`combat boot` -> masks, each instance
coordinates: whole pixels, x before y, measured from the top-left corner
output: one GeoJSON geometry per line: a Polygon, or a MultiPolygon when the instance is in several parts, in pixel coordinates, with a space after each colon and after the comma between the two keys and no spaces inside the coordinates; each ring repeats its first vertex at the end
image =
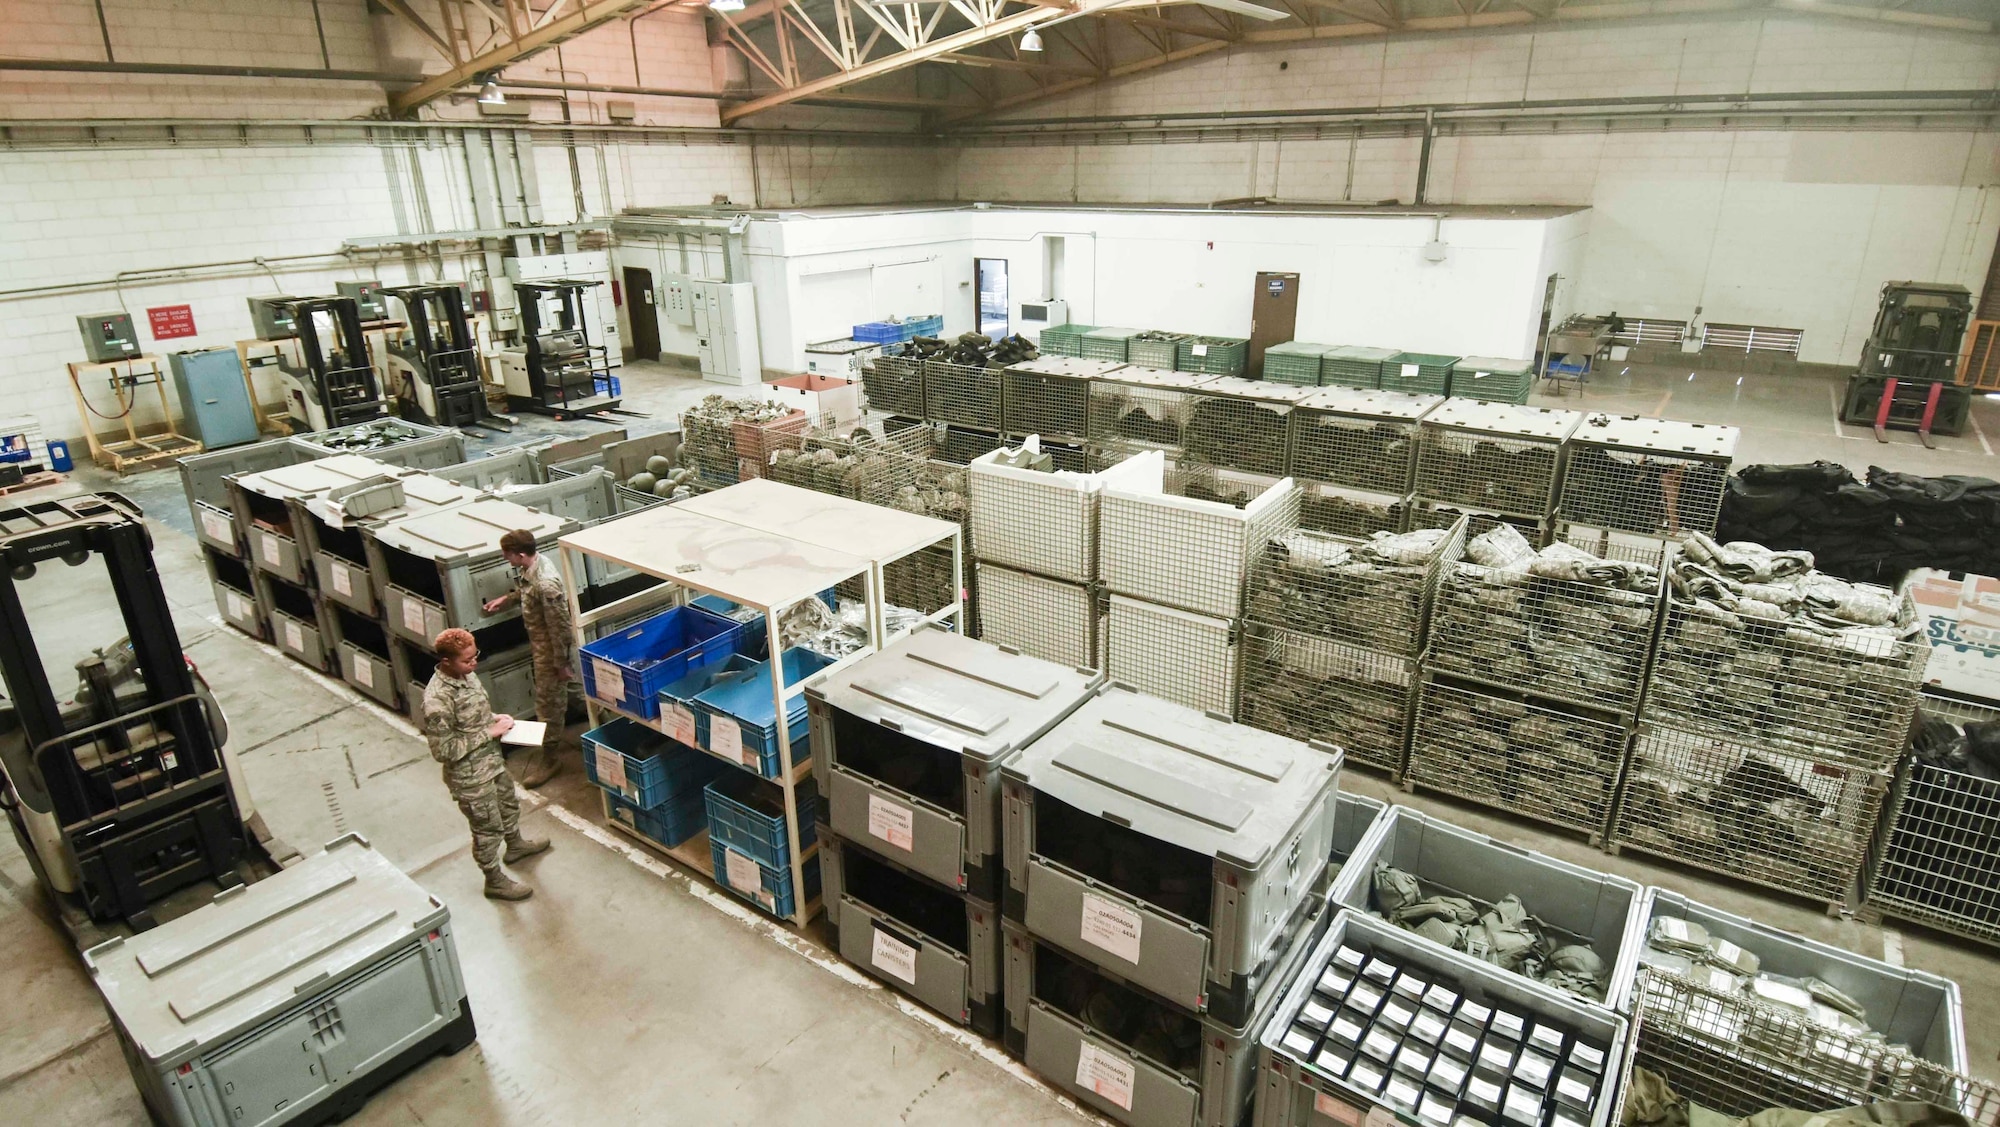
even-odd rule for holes
{"type": "Polygon", "coordinates": [[[518,832],[507,839],[507,844],[503,859],[505,863],[512,864],[547,851],[550,847],[550,842],[545,839],[527,839],[518,832]]]}
{"type": "Polygon", "coordinates": [[[520,782],[522,786],[528,789],[534,789],[544,784],[558,772],[560,764],[557,755],[550,749],[545,747],[537,750],[529,763],[523,770],[520,782]]]}
{"type": "Polygon", "coordinates": [[[514,880],[498,866],[485,870],[484,896],[490,899],[508,901],[524,901],[533,895],[532,888],[514,880]]]}

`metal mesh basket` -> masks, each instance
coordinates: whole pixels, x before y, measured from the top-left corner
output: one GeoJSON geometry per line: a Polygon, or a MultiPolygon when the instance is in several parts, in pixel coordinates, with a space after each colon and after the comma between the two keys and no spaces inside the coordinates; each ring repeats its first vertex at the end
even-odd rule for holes
{"type": "Polygon", "coordinates": [[[743,478],[743,459],[738,455],[732,415],[708,412],[698,406],[687,411],[682,416],[682,441],[679,457],[686,465],[694,470],[702,485],[710,489],[734,484],[743,478]]]}
{"type": "Polygon", "coordinates": [[[1329,346],[1299,341],[1292,341],[1271,346],[1264,351],[1260,378],[1268,381],[1303,386],[1319,386],[1323,358],[1329,346]]]}
{"type": "MultiPolygon", "coordinates": [[[[2000,944],[2000,781],[1921,762],[1913,756],[1905,760],[1878,835],[1864,899],[1876,911],[1990,944],[2000,944]]],[[[2000,709],[1926,695],[1919,706],[1926,716],[1960,723],[2000,721],[2000,709]]]]}
{"type": "Polygon", "coordinates": [[[1043,328],[1038,337],[1038,348],[1044,355],[1076,357],[1081,356],[1081,341],[1084,334],[1094,330],[1096,326],[1080,324],[1065,324],[1043,328]]]}
{"type": "Polygon", "coordinates": [[[1053,357],[1022,363],[1006,370],[1003,376],[1003,416],[1007,432],[1016,436],[1039,435],[1046,439],[1067,438],[1082,441],[1087,437],[1087,416],[1091,380],[1120,366],[1116,361],[1081,360],[1067,357],[1053,357]]]}
{"type": "Polygon", "coordinates": [[[1406,496],[1355,491],[1319,482],[1301,482],[1300,528],[1355,538],[1365,538],[1376,532],[1402,532],[1409,527],[1410,505],[1406,496]]]}
{"type": "Polygon", "coordinates": [[[1407,743],[1414,664],[1413,660],[1261,623],[1245,623],[1239,708],[1243,723],[1300,740],[1324,740],[1344,748],[1348,765],[1363,765],[1397,777],[1403,771],[1407,743]]]}
{"type": "Polygon", "coordinates": [[[1234,715],[1240,630],[1237,622],[1113,594],[1108,599],[1104,652],[1107,677],[1147,694],[1190,707],[1230,715],[1234,715]]]}
{"type": "Polygon", "coordinates": [[[1630,731],[1620,724],[1517,693],[1446,681],[1426,674],[1419,694],[1405,778],[1408,782],[1583,833],[1594,843],[1602,839],[1616,793],[1630,731]]]}
{"type": "Polygon", "coordinates": [[[1177,365],[1179,343],[1189,338],[1189,334],[1175,333],[1156,330],[1149,330],[1132,337],[1128,342],[1126,359],[1132,364],[1172,370],[1177,365]]]}
{"type": "Polygon", "coordinates": [[[862,371],[863,386],[869,409],[918,418],[926,417],[924,399],[923,362],[913,358],[880,356],[864,364],[862,371]]]}
{"type": "Polygon", "coordinates": [[[1157,457],[1121,464],[1102,473],[1088,476],[1040,471],[1002,464],[997,453],[978,459],[967,471],[970,528],[980,559],[1070,582],[1089,583],[1098,579],[1098,546],[1099,504],[1102,488],[1123,483],[1138,489],[1147,488],[1157,473],[1145,464],[1158,462],[1157,457]]]}
{"type": "Polygon", "coordinates": [[[1548,515],[1554,503],[1561,469],[1561,445],[1581,417],[1575,412],[1453,399],[1427,414],[1422,421],[1414,491],[1418,497],[1431,502],[1472,506],[1497,512],[1542,519],[1548,515]]]}
{"type": "Polygon", "coordinates": [[[1252,560],[1244,614],[1247,619],[1392,655],[1414,657],[1423,651],[1427,617],[1440,575],[1462,549],[1462,530],[1448,530],[1426,557],[1406,564],[1384,560],[1362,550],[1364,541],[1301,530],[1283,532],[1258,546],[1252,560]]]}
{"type": "Polygon", "coordinates": [[[1243,508],[1188,498],[1107,490],[1100,503],[1100,570],[1107,585],[1113,592],[1222,618],[1236,618],[1240,612],[1247,568],[1252,553],[1272,537],[1297,525],[1298,491],[1287,479],[1243,508]]]}
{"type": "Polygon", "coordinates": [[[1539,519],[1457,505],[1436,505],[1413,499],[1410,505],[1408,523],[1409,528],[1445,528],[1461,519],[1467,520],[1467,538],[1483,535],[1503,523],[1514,527],[1534,546],[1539,548],[1550,543],[1552,534],[1549,522],[1539,519]]]}
{"type": "MultiPolygon", "coordinates": [[[[1644,719],[1725,739],[1745,740],[1813,759],[1876,770],[1889,769],[1902,754],[1931,649],[1920,635],[1824,630],[1793,620],[1777,621],[1735,616],[1708,603],[1689,602],[1677,592],[1669,594],[1665,623],[1645,702],[1644,719]]],[[[1915,621],[1914,603],[1904,594],[1900,622],[1915,621]]]]}
{"type": "Polygon", "coordinates": [[[1340,385],[1371,389],[1382,387],[1382,372],[1384,364],[1399,355],[1398,350],[1360,346],[1336,346],[1329,349],[1321,361],[1321,381],[1322,385],[1340,385]]]}
{"type": "Polygon", "coordinates": [[[1002,437],[996,432],[940,424],[935,429],[932,450],[936,459],[962,466],[968,464],[980,456],[1004,445],[1002,437]]]}
{"type": "Polygon", "coordinates": [[[1556,512],[1566,520],[1615,530],[1672,535],[1693,531],[1714,532],[1738,435],[1738,428],[1627,416],[1610,418],[1591,416],[1572,433],[1566,448],[1566,464],[1556,512]]]}
{"type": "Polygon", "coordinates": [[[1878,822],[1889,778],[1880,772],[1839,765],[1641,721],[1609,838],[1612,846],[1653,855],[1835,906],[1843,904],[1864,868],[1869,834],[1878,822]]]}
{"type": "Polygon", "coordinates": [[[1086,424],[1086,438],[1095,451],[1100,451],[1098,464],[1109,464],[1125,453],[1153,449],[1178,458],[1185,448],[1186,430],[1193,414],[1194,389],[1210,381],[1212,377],[1147,368],[1126,367],[1091,382],[1086,424]]]}
{"type": "Polygon", "coordinates": [[[1644,686],[1661,604],[1660,557],[1630,567],[1638,589],[1487,567],[1456,559],[1444,566],[1432,611],[1429,669],[1630,717],[1636,711],[1644,686]]]}
{"type": "Polygon", "coordinates": [[[933,421],[998,432],[1002,424],[1002,368],[951,363],[938,360],[925,360],[922,366],[926,417],[933,421]]]}
{"type": "Polygon", "coordinates": [[[1191,412],[1184,436],[1186,458],[1192,462],[1276,477],[1285,475],[1289,457],[1289,415],[1296,404],[1314,394],[1316,389],[1300,388],[1222,376],[1202,386],[1192,398],[1191,412]]]}
{"type": "Polygon", "coordinates": [[[1575,524],[1559,520],[1553,523],[1553,539],[1585,550],[1606,559],[1640,563],[1653,563],[1669,555],[1678,544],[1657,536],[1575,524]]]}
{"type": "Polygon", "coordinates": [[[1329,388],[1300,401],[1290,415],[1290,474],[1301,479],[1329,482],[1354,488],[1401,495],[1409,492],[1414,478],[1420,419],[1444,400],[1438,397],[1406,395],[1402,393],[1329,388]]]}
{"type": "Polygon", "coordinates": [[[1060,581],[981,561],[976,567],[981,600],[980,638],[993,644],[1013,647],[1028,655],[1078,668],[1102,668],[1102,608],[1099,593],[1091,586],[1060,581]]]}

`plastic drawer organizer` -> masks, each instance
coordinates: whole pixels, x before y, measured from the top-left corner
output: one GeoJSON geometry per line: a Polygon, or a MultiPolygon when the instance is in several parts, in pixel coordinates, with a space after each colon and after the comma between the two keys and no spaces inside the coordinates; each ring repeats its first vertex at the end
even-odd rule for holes
{"type": "Polygon", "coordinates": [[[1623,1018],[1454,951],[1445,950],[1373,917],[1349,912],[1336,918],[1292,982],[1259,1040],[1255,1127],[1294,1127],[1385,1120],[1440,1127],[1456,1123],[1499,1123],[1524,1127],[1609,1127],[1619,1122],[1620,1090],[1627,1071],[1627,1023],[1623,1018]]]}
{"type": "MultiPolygon", "coordinates": [[[[1872,910],[1991,944],[2000,944],[2000,781],[1928,763],[1911,754],[1903,761],[1887,813],[1878,832],[1864,901],[1872,910]]],[[[2000,721],[2000,709],[1926,696],[1918,707],[1931,722],[2000,721]]]]}
{"type": "Polygon", "coordinates": [[[1273,736],[1112,685],[1003,767],[1004,913],[1037,937],[1183,1009],[1233,1025],[1247,1019],[1254,996],[1327,866],[1340,764],[1339,750],[1273,736]]]}
{"type": "Polygon", "coordinates": [[[929,625],[872,656],[822,679],[806,690],[816,772],[827,798],[832,831],[948,888],[994,903],[1000,886],[1000,769],[1009,757],[1050,730],[1092,696],[1104,677],[1015,653],[929,625]]]}
{"type": "Polygon", "coordinates": [[[1637,1049],[1640,1064],[1664,1073],[1679,1093],[1727,1115],[1748,1115],[1772,1105],[1822,1111],[1885,1100],[1929,1101],[1949,1108],[1972,1096],[1963,1077],[1967,1062],[1958,985],[1923,972],[1889,965],[1722,912],[1657,887],[1649,892],[1638,942],[1663,925],[1683,939],[1692,928],[1705,935],[1710,949],[1729,956],[1692,961],[1648,947],[1649,965],[1631,987],[1640,1030],[1637,1049]],[[1753,961],[1759,974],[1818,979],[1865,1012],[1865,1020],[1832,1013],[1803,989],[1739,973],[1753,961]]]}
{"type": "Polygon", "coordinates": [[[1566,447],[1567,460],[1556,514],[1562,521],[1601,529],[1674,538],[1688,532],[1714,533],[1739,433],[1734,427],[1625,416],[1610,417],[1592,414],[1570,434],[1566,447]]]}
{"type": "Polygon", "coordinates": [[[1004,429],[1013,436],[1039,435],[1047,439],[1069,439],[1081,442],[1087,438],[1087,413],[1091,381],[1124,366],[1123,359],[1084,359],[1065,356],[1047,356],[1007,368],[1003,376],[1004,429]]]}
{"type": "Polygon", "coordinates": [[[1414,492],[1419,499],[1436,504],[1469,506],[1537,521],[1546,520],[1553,507],[1560,478],[1563,444],[1583,418],[1579,412],[1451,399],[1423,417],[1414,492]]]}
{"type": "Polygon", "coordinates": [[[371,1093],[437,1052],[453,1053],[476,1038],[447,908],[352,833],[313,856],[262,881],[223,892],[209,905],[139,935],[111,940],[84,953],[85,965],[104,998],[113,1028],[143,1098],[156,1121],[176,1127],[233,1127],[238,1124],[338,1119],[358,1110],[371,1093]],[[311,941],[273,943],[273,928],[311,941]]]}
{"type": "Polygon", "coordinates": [[[844,958],[951,1019],[989,1036],[999,1036],[1001,1021],[1001,916],[990,903],[953,894],[835,837],[820,852],[826,901],[835,946],[844,958]]]}

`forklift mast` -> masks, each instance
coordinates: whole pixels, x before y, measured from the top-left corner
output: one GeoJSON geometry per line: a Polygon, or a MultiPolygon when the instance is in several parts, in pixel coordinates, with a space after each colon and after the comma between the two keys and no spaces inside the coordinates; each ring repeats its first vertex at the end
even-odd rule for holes
{"type": "Polygon", "coordinates": [[[152,543],[137,506],[116,493],[99,493],[0,510],[0,665],[7,696],[0,719],[0,767],[4,767],[7,813],[40,877],[60,892],[51,870],[70,872],[91,918],[124,918],[144,927],[148,905],[179,887],[207,878],[233,884],[235,864],[246,843],[216,734],[182,651],[152,555],[152,543]],[[43,568],[87,566],[94,556],[105,566],[131,648],[111,647],[78,664],[82,690],[68,706],[57,702],[22,599],[22,586],[43,568]],[[46,856],[27,823],[37,817],[54,828],[66,858],[46,856]],[[137,674],[137,692],[119,690],[137,674]]]}
{"type": "Polygon", "coordinates": [[[583,315],[584,294],[598,282],[558,280],[516,282],[516,292],[530,388],[536,409],[555,411],[593,411],[615,407],[618,400],[597,394],[598,379],[610,376],[605,347],[589,340],[587,323],[583,315]]]}
{"type": "Polygon", "coordinates": [[[440,425],[455,426],[473,423],[484,413],[484,397],[474,337],[464,303],[464,291],[457,283],[393,287],[386,291],[404,303],[411,346],[393,346],[430,386],[436,410],[427,413],[440,425]]]}
{"type": "Polygon", "coordinates": [[[330,428],[371,420],[385,414],[385,405],[370,358],[355,299],[343,296],[302,299],[287,303],[287,310],[292,314],[309,383],[330,428]]]}
{"type": "Polygon", "coordinates": [[[1972,312],[1971,294],[1965,287],[1951,284],[1902,281],[1883,284],[1877,316],[1863,359],[1862,372],[1885,375],[1908,381],[1954,381],[1960,349],[1972,312]]]}

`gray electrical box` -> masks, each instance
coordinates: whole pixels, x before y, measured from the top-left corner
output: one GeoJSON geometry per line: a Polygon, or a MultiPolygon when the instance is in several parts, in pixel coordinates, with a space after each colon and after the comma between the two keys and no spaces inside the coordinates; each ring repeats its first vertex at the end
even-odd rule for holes
{"type": "Polygon", "coordinates": [[[250,296],[247,302],[257,339],[268,341],[286,339],[296,336],[294,317],[289,303],[299,299],[289,295],[250,296]]]}
{"type": "Polygon", "coordinates": [[[384,320],[389,316],[386,297],[379,279],[356,282],[336,282],[336,295],[355,299],[359,318],[364,321],[384,320]]]}
{"type": "Polygon", "coordinates": [[[78,315],[77,321],[89,360],[95,362],[107,362],[136,358],[141,352],[131,316],[123,311],[90,315],[78,315]]]}
{"type": "Polygon", "coordinates": [[[446,907],[352,833],[315,856],[260,882],[223,891],[211,904],[140,935],[112,940],[85,952],[85,966],[101,992],[136,1084],[156,1120],[172,1127],[250,1127],[345,1117],[395,1076],[439,1052],[456,1052],[477,1037],[446,907]]]}

